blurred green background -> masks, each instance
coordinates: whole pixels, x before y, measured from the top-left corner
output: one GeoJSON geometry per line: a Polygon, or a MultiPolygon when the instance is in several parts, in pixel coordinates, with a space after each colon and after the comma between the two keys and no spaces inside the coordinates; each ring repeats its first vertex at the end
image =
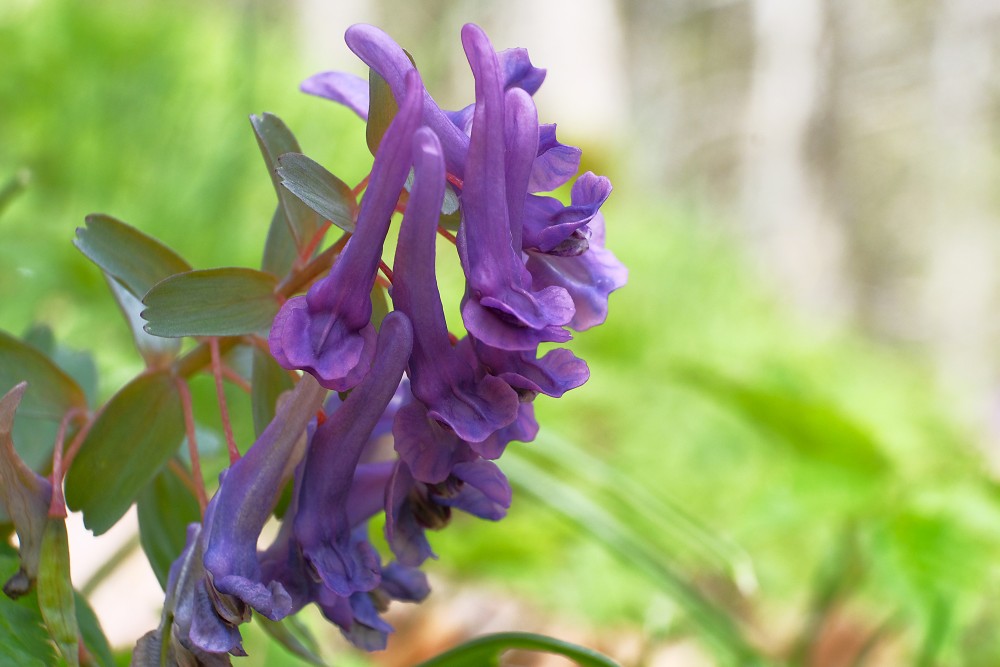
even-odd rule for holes
{"type": "MultiPolygon", "coordinates": [[[[942,382],[935,347],[886,343],[886,331],[859,309],[843,318],[844,304],[824,310],[822,298],[801,307],[809,293],[781,287],[787,276],[734,221],[732,208],[708,204],[711,159],[681,178],[655,156],[672,150],[650,118],[668,124],[684,116],[654,103],[664,84],[634,70],[629,100],[595,114],[552,118],[561,103],[552,97],[538,97],[543,121],[559,120],[561,138],[584,148],[584,167],[610,176],[617,189],[605,208],[609,246],[630,269],[629,286],[613,296],[607,325],[579,335],[571,346],[592,371],[591,382],[561,399],[536,401],[542,433],[535,444],[511,446],[511,477],[520,486],[509,518],[497,525],[461,520],[434,538],[436,591],[428,606],[395,616],[400,631],[381,664],[406,664],[421,646],[443,648],[479,627],[548,632],[603,649],[629,665],[724,664],[745,643],[774,662],[803,665],[991,665],[999,663],[1000,494],[981,449],[989,441],[971,407],[981,405],[984,383],[942,382]],[[572,501],[581,490],[601,511],[599,518],[572,501]]],[[[305,153],[354,184],[368,171],[363,125],[349,111],[296,91],[299,81],[321,68],[361,70],[339,43],[346,24],[303,27],[317,9],[311,3],[10,0],[0,6],[0,182],[30,171],[30,183],[0,213],[0,327],[19,336],[37,321],[50,325],[60,342],[94,352],[105,397],[143,367],[98,270],[72,247],[73,231],[89,212],[107,212],[162,240],[198,268],[257,264],[275,198],[247,119],[248,114],[273,111],[296,133],[305,153]],[[336,62],[313,64],[324,39],[343,51],[336,62]]],[[[537,55],[532,44],[516,41],[520,22],[536,38],[540,28],[530,15],[459,3],[435,15],[346,4],[372,16],[426,66],[424,79],[452,107],[471,99],[456,29],[464,21],[482,22],[499,48],[527,45],[539,66],[558,67],[537,55]]],[[[704,35],[754,21],[753,2],[743,14],[660,16],[643,3],[593,4],[616,10],[627,49],[654,47],[631,44],[628,27],[648,17],[662,21],[706,72],[723,49],[704,35]]],[[[247,664],[298,664],[254,634],[247,664]]],[[[587,44],[568,32],[551,32],[547,49],[586,59],[587,44]]],[[[343,643],[331,638],[327,656],[348,656],[343,643]]]]}

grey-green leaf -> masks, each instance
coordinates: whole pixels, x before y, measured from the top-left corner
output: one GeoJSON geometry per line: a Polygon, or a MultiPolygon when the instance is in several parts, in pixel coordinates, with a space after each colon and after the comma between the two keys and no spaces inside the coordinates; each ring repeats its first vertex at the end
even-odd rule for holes
{"type": "MultiPolygon", "coordinates": [[[[276,172],[279,157],[286,153],[302,153],[297,140],[281,119],[272,114],[265,113],[261,116],[252,115],[250,119],[260,148],[279,200],[279,212],[286,228],[285,235],[291,235],[294,245],[300,250],[308,244],[320,228],[323,220],[315,212],[287,190],[281,187],[279,178],[276,172]]],[[[270,233],[267,241],[273,241],[270,233]]],[[[277,231],[272,224],[272,232],[277,231]]]]}
{"type": "Polygon", "coordinates": [[[87,405],[84,392],[72,378],[36,348],[3,332],[0,332],[0,387],[3,391],[25,380],[30,384],[19,409],[19,415],[40,418],[58,422],[69,409],[76,408],[85,409],[87,405]]]}
{"type": "Polygon", "coordinates": [[[96,665],[100,667],[114,667],[115,663],[113,654],[108,641],[100,625],[99,620],[87,601],[80,593],[76,592],[75,597],[76,614],[82,640],[88,653],[96,665]]]}
{"type": "Polygon", "coordinates": [[[145,331],[144,327],[145,323],[141,316],[144,306],[141,300],[135,296],[105,272],[105,277],[109,287],[130,329],[136,347],[149,367],[163,367],[177,356],[181,348],[181,340],[177,338],[167,338],[153,335],[145,331]]]}
{"type": "Polygon", "coordinates": [[[271,274],[247,268],[236,267],[193,271],[172,276],[156,284],[145,296],[143,302],[147,307],[141,314],[147,321],[145,329],[149,334],[168,337],[195,336],[228,336],[267,332],[280,306],[274,292],[278,279],[271,274]]]}
{"type": "Polygon", "coordinates": [[[320,667],[325,667],[326,664],[318,654],[315,640],[304,625],[297,623],[295,616],[287,617],[281,621],[272,621],[262,614],[255,614],[253,619],[270,637],[279,643],[291,653],[308,663],[320,667]],[[297,632],[292,632],[294,627],[297,632]]]}
{"type": "Polygon", "coordinates": [[[180,399],[171,375],[164,370],[139,376],[123,388],[109,401],[89,432],[66,477],[66,499],[71,509],[83,511],[85,525],[98,535],[106,531],[121,518],[140,492],[174,453],[184,436],[184,423],[180,399]]]}
{"type": "Polygon", "coordinates": [[[261,269],[278,277],[284,277],[292,269],[297,258],[298,253],[294,238],[291,233],[281,203],[276,208],[271,221],[265,243],[261,265],[261,269]]]}
{"type": "Polygon", "coordinates": [[[161,586],[165,591],[170,567],[183,550],[186,542],[186,526],[201,519],[198,503],[178,476],[169,466],[165,466],[153,480],[141,492],[137,500],[137,511],[139,527],[140,543],[161,586]]]}
{"type": "Polygon", "coordinates": [[[290,390],[295,386],[287,371],[280,366],[268,352],[255,347],[252,351],[252,376],[251,405],[255,434],[259,436],[275,416],[278,397],[285,391],[290,390]]]}
{"type": "Polygon", "coordinates": [[[358,205],[350,187],[319,164],[306,156],[298,153],[286,153],[279,158],[277,172],[283,186],[318,214],[344,231],[353,233],[358,205]]]}
{"type": "Polygon", "coordinates": [[[155,284],[168,276],[190,270],[191,266],[172,250],[153,238],[114,218],[101,214],[93,214],[86,217],[86,226],[77,228],[77,237],[74,242],[77,248],[104,271],[119,281],[135,296],[140,298],[155,284]]]}

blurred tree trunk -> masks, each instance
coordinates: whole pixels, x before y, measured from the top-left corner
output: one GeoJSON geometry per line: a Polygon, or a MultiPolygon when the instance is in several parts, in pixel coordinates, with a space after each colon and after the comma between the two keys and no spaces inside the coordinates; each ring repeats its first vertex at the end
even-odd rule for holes
{"type": "Polygon", "coordinates": [[[752,245],[769,268],[768,273],[801,305],[815,311],[844,314],[848,309],[843,256],[844,246],[843,230],[828,206],[823,175],[809,159],[809,145],[827,93],[826,23],[824,0],[797,0],[794,4],[778,0],[752,0],[755,51],[752,63],[752,83],[746,112],[743,169],[743,204],[752,245]]]}

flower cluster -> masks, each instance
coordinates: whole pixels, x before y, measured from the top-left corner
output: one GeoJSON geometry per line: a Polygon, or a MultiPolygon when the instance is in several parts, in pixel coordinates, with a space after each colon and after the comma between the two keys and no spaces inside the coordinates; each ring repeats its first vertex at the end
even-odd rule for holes
{"type": "MultiPolygon", "coordinates": [[[[418,72],[403,49],[377,28],[357,24],[346,32],[347,45],[389,86],[398,108],[379,143],[353,233],[329,273],[283,304],[270,330],[269,347],[280,366],[305,373],[252,448],[225,473],[200,525],[191,526],[187,548],[172,569],[163,626],[140,642],[136,655],[162,641],[170,623],[170,651],[177,657],[220,665],[243,652],[238,627],[254,611],[276,621],[313,602],[354,644],[367,649],[382,648],[391,629],[379,615],[390,600],[420,601],[429,591],[419,565],[433,555],[424,531],[446,525],[453,507],[485,519],[502,519],[511,502],[511,487],[495,462],[511,440],[532,441],[537,431],[532,401],[539,394],[558,397],[588,380],[588,365],[565,348],[538,354],[540,343],[561,343],[606,319],[608,295],[626,282],[626,270],[604,245],[604,222],[599,209],[612,191],[609,179],[587,172],[572,182],[570,205],[544,194],[569,182],[579,169],[580,149],[558,143],[554,125],[540,124],[532,97],[546,72],[533,66],[523,48],[496,52],[480,27],[465,25],[461,39],[475,79],[475,103],[459,111],[442,110],[424,88],[418,72]],[[460,311],[467,334],[459,340],[448,331],[435,272],[435,250],[438,233],[453,239],[467,281],[460,311]],[[275,541],[264,552],[256,549],[260,533],[290,479],[294,490],[275,541]],[[375,327],[371,294],[381,267],[389,279],[392,311],[375,327]],[[386,563],[368,540],[368,520],[385,513],[385,535],[394,560],[386,563]],[[382,266],[382,254],[394,212],[403,210],[393,266],[382,266]],[[460,223],[455,238],[439,227],[447,201],[457,201],[460,223]]],[[[306,80],[303,90],[340,102],[367,119],[369,83],[344,73],[324,73],[306,80]]]]}

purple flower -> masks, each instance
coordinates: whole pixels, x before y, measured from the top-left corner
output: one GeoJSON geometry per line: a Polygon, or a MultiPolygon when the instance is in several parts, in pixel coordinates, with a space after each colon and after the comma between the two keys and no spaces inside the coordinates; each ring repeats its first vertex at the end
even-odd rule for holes
{"type": "MultiPolygon", "coordinates": [[[[377,650],[385,647],[387,634],[392,630],[377,614],[387,608],[391,600],[419,602],[430,592],[426,578],[420,571],[393,563],[380,567],[380,581],[374,589],[366,592],[354,592],[346,596],[339,595],[323,583],[305,557],[293,528],[303,494],[296,493],[275,542],[259,557],[265,576],[281,582],[292,598],[294,613],[312,602],[316,603],[326,618],[340,627],[344,635],[359,648],[377,650]]],[[[392,461],[358,465],[346,503],[350,532],[350,550],[364,552],[373,550],[367,538],[367,522],[373,515],[382,510],[387,484],[396,466],[392,461]]],[[[296,479],[296,489],[300,490],[305,466],[300,466],[296,479]]]]}
{"type": "Polygon", "coordinates": [[[294,533],[306,560],[326,587],[343,598],[355,592],[372,590],[379,582],[379,559],[373,548],[365,541],[352,541],[351,534],[355,524],[349,513],[348,499],[361,455],[380,417],[395,393],[411,350],[413,335],[409,320],[402,313],[392,312],[382,321],[374,363],[371,370],[340,407],[316,429],[306,458],[298,495],[298,510],[294,519],[294,533]]]}
{"type": "Polygon", "coordinates": [[[542,358],[537,358],[537,351],[507,351],[498,349],[477,341],[473,341],[474,352],[486,372],[497,376],[515,390],[522,400],[531,400],[539,393],[558,398],[568,391],[584,384],[589,378],[589,369],[585,361],[577,357],[568,349],[549,350],[542,358]]]}
{"type": "MultiPolygon", "coordinates": [[[[355,54],[386,81],[397,99],[402,97],[405,87],[405,75],[415,68],[404,50],[384,32],[372,25],[358,24],[350,27],[345,34],[345,41],[355,54]]],[[[443,111],[425,90],[423,108],[423,124],[429,127],[440,139],[448,172],[462,178],[469,143],[468,132],[473,113],[473,105],[456,112],[443,111]]],[[[325,72],[312,76],[301,84],[303,92],[330,99],[346,106],[367,121],[369,107],[368,82],[357,76],[340,72],[325,72]]],[[[534,95],[545,78],[545,70],[532,66],[526,50],[517,48],[504,51],[498,54],[504,78],[504,89],[519,87],[534,95]]],[[[544,165],[539,167],[540,174],[547,170],[544,165]]]]}
{"type": "Polygon", "coordinates": [[[389,127],[376,154],[368,187],[360,206],[356,231],[327,277],[313,284],[306,295],[289,299],[281,308],[273,323],[269,338],[271,353],[284,368],[304,370],[312,374],[328,389],[344,391],[356,385],[369,369],[374,351],[375,331],[370,321],[372,310],[370,295],[391,217],[410,170],[412,137],[419,124],[423,87],[414,69],[406,76],[406,92],[398,112],[389,127]]]}
{"type": "Polygon", "coordinates": [[[513,243],[515,238],[520,239],[520,217],[530,172],[523,167],[537,153],[537,117],[529,95],[517,88],[504,93],[498,59],[484,33],[476,26],[468,24],[462,30],[463,43],[476,80],[476,106],[462,195],[463,222],[460,232],[460,250],[468,283],[461,314],[471,335],[492,346],[508,350],[532,350],[541,342],[563,342],[571,338],[563,327],[573,316],[573,301],[564,289],[552,286],[536,291],[532,290],[529,276],[513,243]],[[535,142],[529,141],[532,126],[535,133],[535,142]]]}
{"type": "Polygon", "coordinates": [[[425,534],[425,529],[440,529],[450,521],[451,508],[460,509],[477,517],[495,521],[504,517],[511,501],[511,490],[506,478],[496,464],[478,457],[467,448],[456,457],[461,460],[454,465],[451,473],[442,483],[426,484],[415,479],[405,462],[399,461],[386,494],[386,540],[400,564],[413,567],[418,566],[428,558],[434,556],[425,534]]]}
{"type": "Polygon", "coordinates": [[[611,182],[605,177],[597,176],[591,172],[586,172],[574,182],[571,192],[571,205],[565,206],[556,198],[528,195],[522,245],[524,249],[559,256],[569,256],[581,254],[589,245],[587,235],[579,233],[595,216],[612,191],[611,182]]]}
{"type": "Polygon", "coordinates": [[[575,313],[568,326],[580,332],[604,322],[607,316],[609,294],[627,283],[628,270],[605,245],[605,229],[603,216],[598,212],[586,226],[590,233],[588,250],[580,255],[563,257],[528,251],[527,267],[532,276],[532,284],[535,289],[557,286],[567,290],[574,302],[575,313]]]}
{"type": "Polygon", "coordinates": [[[247,453],[221,476],[220,487],[207,508],[197,548],[204,551],[205,591],[211,605],[197,604],[194,610],[192,641],[208,652],[224,652],[239,649],[239,632],[226,633],[225,646],[220,645],[219,624],[233,628],[249,619],[250,607],[276,621],[291,611],[291,599],[279,582],[263,579],[256,549],[261,530],[272,513],[282,486],[301,456],[296,456],[298,442],[305,432],[309,421],[320,407],[326,392],[311,377],[303,376],[287,400],[283,403],[275,417],[247,453]]]}
{"type": "Polygon", "coordinates": [[[476,371],[451,347],[435,275],[435,242],[439,213],[444,194],[444,164],[438,139],[428,128],[421,128],[414,137],[414,181],[401,227],[394,265],[394,283],[391,294],[395,308],[409,315],[414,327],[414,348],[408,365],[412,392],[426,407],[429,417],[444,423],[462,440],[480,442],[515,419],[518,405],[517,395],[501,380],[493,376],[477,377],[476,371]]]}
{"type": "Polygon", "coordinates": [[[192,523],[188,528],[186,547],[170,568],[160,626],[139,639],[134,650],[131,664],[135,667],[158,667],[166,656],[166,665],[203,665],[207,667],[219,667],[231,665],[227,652],[240,656],[247,655],[242,648],[240,635],[236,625],[225,620],[216,613],[206,587],[206,575],[202,561],[201,525],[192,523]]]}

